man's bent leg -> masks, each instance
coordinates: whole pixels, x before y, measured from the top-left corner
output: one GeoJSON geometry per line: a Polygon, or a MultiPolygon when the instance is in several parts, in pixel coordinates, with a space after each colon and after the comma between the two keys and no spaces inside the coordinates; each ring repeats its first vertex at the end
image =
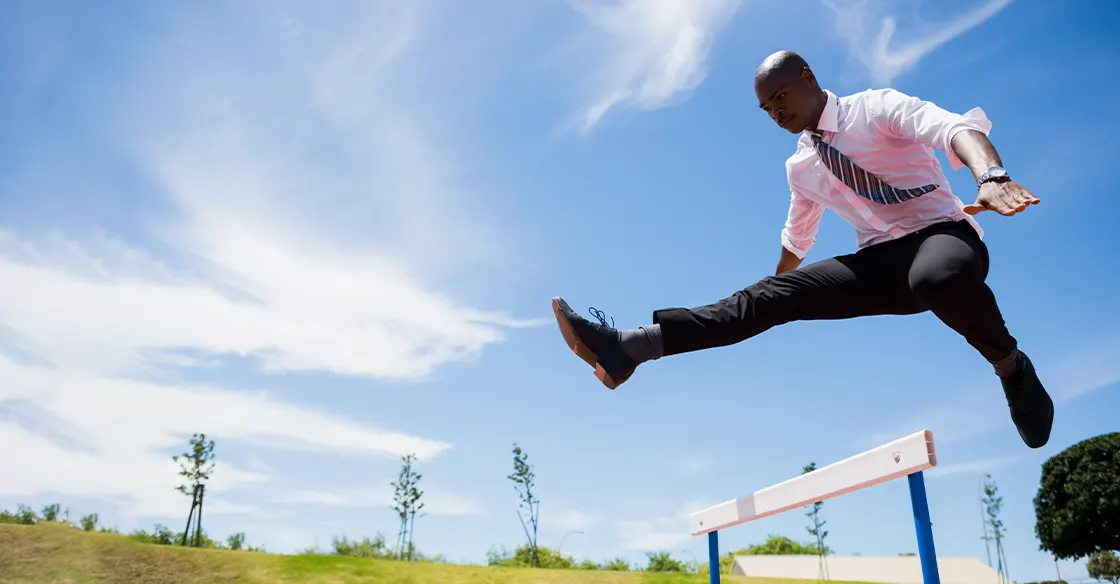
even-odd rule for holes
{"type": "Polygon", "coordinates": [[[825,260],[763,279],[715,303],[690,309],[671,308],[654,311],[653,322],[660,326],[664,356],[730,345],[746,340],[776,326],[799,320],[845,319],[880,314],[909,314],[923,311],[914,302],[905,282],[906,265],[892,248],[867,248],[858,253],[825,260]]]}
{"type": "Polygon", "coordinates": [[[1042,385],[1028,357],[1017,348],[1017,342],[1007,329],[993,293],[985,282],[988,269],[987,249],[969,225],[955,224],[930,235],[921,242],[909,272],[910,285],[916,297],[941,320],[960,334],[992,364],[1001,380],[1012,418],[1024,442],[1031,448],[1039,448],[1048,442],[1054,415],[1053,402],[1042,385]]]}
{"type": "Polygon", "coordinates": [[[985,358],[994,364],[1013,356],[1017,348],[1017,341],[1009,332],[992,291],[985,281],[988,270],[988,256],[986,247],[969,225],[962,222],[948,225],[924,238],[915,255],[909,271],[908,280],[915,296],[943,322],[961,335],[985,358]]]}

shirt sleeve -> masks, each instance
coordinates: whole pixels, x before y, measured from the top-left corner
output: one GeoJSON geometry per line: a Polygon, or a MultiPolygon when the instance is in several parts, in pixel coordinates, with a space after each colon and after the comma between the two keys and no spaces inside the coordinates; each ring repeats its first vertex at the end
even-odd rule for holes
{"type": "Polygon", "coordinates": [[[992,125],[982,108],[976,107],[962,114],[948,111],[931,102],[891,89],[874,91],[868,105],[868,116],[878,124],[883,131],[898,137],[914,139],[930,147],[945,152],[954,171],[962,168],[964,164],[951,148],[952,139],[961,131],[971,129],[989,135],[992,125]]]}
{"type": "Polygon", "coordinates": [[[814,244],[819,225],[824,209],[823,205],[805,197],[791,188],[791,199],[787,219],[781,233],[782,246],[802,260],[814,244]]]}

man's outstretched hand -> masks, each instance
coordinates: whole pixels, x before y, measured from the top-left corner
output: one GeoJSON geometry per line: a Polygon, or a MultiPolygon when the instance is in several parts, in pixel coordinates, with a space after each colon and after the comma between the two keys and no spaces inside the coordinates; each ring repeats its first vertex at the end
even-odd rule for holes
{"type": "Polygon", "coordinates": [[[963,210],[970,215],[975,215],[981,212],[991,210],[1006,216],[1010,216],[1024,211],[1031,205],[1040,203],[1039,199],[1014,180],[1001,183],[986,183],[981,186],[974,204],[966,205],[963,210]]]}

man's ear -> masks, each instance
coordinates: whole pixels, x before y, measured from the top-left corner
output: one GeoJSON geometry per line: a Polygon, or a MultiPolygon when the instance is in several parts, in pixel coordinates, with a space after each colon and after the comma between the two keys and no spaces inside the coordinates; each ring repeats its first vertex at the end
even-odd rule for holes
{"type": "Polygon", "coordinates": [[[813,72],[808,67],[804,67],[801,72],[801,77],[811,86],[815,88],[817,87],[817,81],[813,72]]]}

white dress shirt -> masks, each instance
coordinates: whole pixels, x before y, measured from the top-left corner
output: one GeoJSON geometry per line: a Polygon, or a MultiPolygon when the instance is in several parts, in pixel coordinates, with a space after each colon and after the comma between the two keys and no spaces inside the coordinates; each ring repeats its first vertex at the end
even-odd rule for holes
{"type": "Polygon", "coordinates": [[[934,150],[945,152],[954,171],[964,166],[950,146],[952,138],[961,130],[974,129],[988,135],[992,125],[981,108],[974,108],[962,115],[947,111],[934,104],[891,89],[875,89],[839,98],[826,90],[828,100],[818,124],[823,139],[863,168],[893,186],[904,189],[931,184],[939,185],[937,189],[914,199],[893,205],[878,204],[858,195],[838,178],[820,161],[808,130],[801,134],[795,153],[785,162],[791,197],[787,220],[781,234],[782,246],[803,259],[814,243],[820,220],[825,209],[832,209],[856,229],[858,248],[898,238],[938,222],[965,219],[983,236],[983,231],[973,217],[963,211],[964,203],[953,194],[934,150]]]}

